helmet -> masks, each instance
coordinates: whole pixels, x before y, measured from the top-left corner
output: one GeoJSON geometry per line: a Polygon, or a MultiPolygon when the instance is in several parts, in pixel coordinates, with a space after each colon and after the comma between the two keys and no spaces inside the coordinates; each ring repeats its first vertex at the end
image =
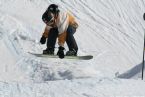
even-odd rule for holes
{"type": "Polygon", "coordinates": [[[43,22],[49,24],[49,25],[53,23],[54,21],[54,17],[51,13],[50,15],[47,11],[42,15],[42,18],[43,22]]]}
{"type": "Polygon", "coordinates": [[[53,4],[49,5],[49,7],[47,9],[48,12],[53,12],[51,13],[55,14],[59,12],[58,5],[54,4],[53,4]]]}

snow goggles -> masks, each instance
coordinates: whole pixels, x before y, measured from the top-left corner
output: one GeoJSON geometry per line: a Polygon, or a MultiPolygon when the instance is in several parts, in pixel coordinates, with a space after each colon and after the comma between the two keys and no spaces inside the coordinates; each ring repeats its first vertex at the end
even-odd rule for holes
{"type": "Polygon", "coordinates": [[[49,13],[45,12],[42,17],[43,22],[47,24],[48,25],[52,25],[53,24],[55,19],[54,20],[54,15],[51,13],[49,13]]]}

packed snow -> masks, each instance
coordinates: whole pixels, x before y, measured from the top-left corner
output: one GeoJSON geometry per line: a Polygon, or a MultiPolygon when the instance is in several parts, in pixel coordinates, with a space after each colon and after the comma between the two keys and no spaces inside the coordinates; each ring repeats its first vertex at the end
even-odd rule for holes
{"type": "MultiPolygon", "coordinates": [[[[143,19],[143,14],[145,11],[145,0],[54,0],[0,0],[0,69],[0,97],[145,97],[145,81],[141,79],[142,64],[144,41],[145,26],[145,22],[143,19]],[[78,55],[93,55],[93,59],[89,60],[80,60],[43,58],[39,58],[32,55],[27,52],[43,53],[41,52],[45,49],[47,45],[41,45],[39,41],[44,30],[45,26],[41,19],[42,15],[47,8],[52,3],[58,4],[60,9],[71,12],[76,18],[79,24],[75,37],[79,47],[78,55]]],[[[65,45],[66,51],[68,50],[67,45],[65,45]]],[[[57,43],[55,53],[57,52],[57,43]]]]}

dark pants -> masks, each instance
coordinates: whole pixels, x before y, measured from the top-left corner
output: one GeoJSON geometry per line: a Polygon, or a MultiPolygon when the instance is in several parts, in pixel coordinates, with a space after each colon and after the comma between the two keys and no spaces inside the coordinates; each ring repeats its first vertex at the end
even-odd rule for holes
{"type": "Polygon", "coordinates": [[[47,48],[54,51],[55,46],[58,35],[58,29],[56,28],[51,28],[48,36],[47,43],[47,48]]]}
{"type": "MultiPolygon", "coordinates": [[[[78,51],[78,47],[75,39],[74,36],[73,36],[76,31],[76,29],[71,26],[69,26],[67,30],[66,42],[69,49],[69,50],[73,50],[78,51]]],[[[58,35],[58,28],[51,28],[48,36],[47,43],[47,48],[49,49],[50,48],[54,50],[56,42],[58,35]]]]}

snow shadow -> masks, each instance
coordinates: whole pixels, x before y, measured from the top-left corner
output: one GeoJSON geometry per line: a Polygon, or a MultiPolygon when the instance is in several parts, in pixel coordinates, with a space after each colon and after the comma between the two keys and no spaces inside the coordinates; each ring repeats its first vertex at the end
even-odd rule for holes
{"type": "Polygon", "coordinates": [[[65,79],[69,80],[82,78],[86,78],[83,76],[75,76],[73,73],[73,71],[67,69],[65,70],[53,70],[53,68],[43,67],[39,68],[36,68],[38,69],[34,71],[36,72],[33,72],[31,78],[32,78],[34,82],[39,82],[50,81],[63,80],[67,80],[65,79]]]}
{"type": "Polygon", "coordinates": [[[68,65],[67,63],[62,63],[62,64],[58,62],[47,63],[40,61],[42,60],[37,59],[34,57],[35,58],[29,57],[25,57],[23,58],[18,62],[17,62],[16,66],[17,64],[26,75],[27,76],[34,82],[39,83],[49,81],[66,80],[81,79],[90,78],[94,76],[94,75],[91,74],[86,70],[90,70],[88,68],[84,70],[81,66],[79,67],[74,64],[73,65],[71,64],[68,65]],[[87,73],[85,72],[87,71],[87,73]]]}
{"type": "MultiPolygon", "coordinates": [[[[43,70],[45,69],[43,69],[41,72],[41,76],[40,76],[42,81],[49,81],[62,80],[68,79],[69,80],[74,79],[72,72],[68,70],[62,71],[53,72],[48,69],[43,70]]],[[[39,71],[39,73],[40,73],[40,72],[39,71]]]]}
{"type": "Polygon", "coordinates": [[[67,70],[63,71],[59,71],[55,72],[49,71],[48,69],[44,70],[43,68],[43,70],[35,72],[36,73],[32,76],[31,76],[34,82],[41,82],[50,81],[65,80],[81,79],[90,78],[89,76],[75,76],[72,71],[67,70]]]}
{"type": "Polygon", "coordinates": [[[70,80],[74,78],[74,77],[71,71],[67,70],[65,71],[59,71],[58,73],[61,77],[61,78],[70,80]]]}
{"type": "Polygon", "coordinates": [[[141,63],[137,65],[126,72],[125,72],[122,74],[117,75],[118,78],[128,79],[133,78],[141,78],[142,67],[142,63],[141,63]]]}

